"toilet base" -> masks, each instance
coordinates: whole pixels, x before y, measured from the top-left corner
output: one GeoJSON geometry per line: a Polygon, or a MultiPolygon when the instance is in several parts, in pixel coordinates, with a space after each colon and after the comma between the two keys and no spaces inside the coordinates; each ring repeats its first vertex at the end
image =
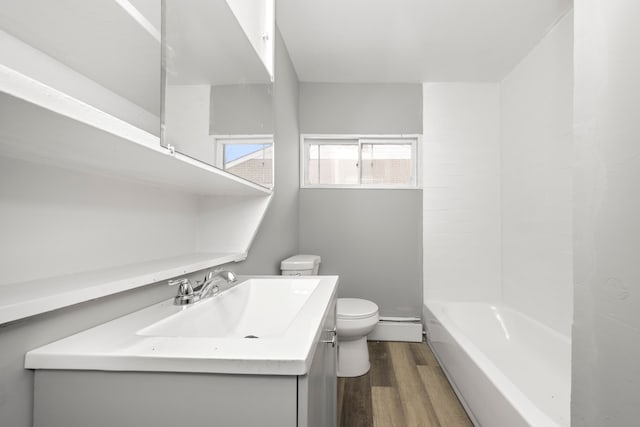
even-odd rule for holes
{"type": "Polygon", "coordinates": [[[354,340],[339,340],[338,347],[338,362],[337,377],[357,377],[366,374],[370,368],[370,363],[367,342],[367,336],[362,337],[354,340]]]}

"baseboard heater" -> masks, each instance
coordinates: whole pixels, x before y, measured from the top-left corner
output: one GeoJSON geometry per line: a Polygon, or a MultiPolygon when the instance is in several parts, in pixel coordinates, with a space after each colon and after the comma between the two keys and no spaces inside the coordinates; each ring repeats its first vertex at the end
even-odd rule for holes
{"type": "Polygon", "coordinates": [[[414,317],[381,317],[375,328],[368,336],[368,341],[392,341],[415,342],[421,342],[423,337],[422,331],[423,326],[420,318],[414,317]]]}

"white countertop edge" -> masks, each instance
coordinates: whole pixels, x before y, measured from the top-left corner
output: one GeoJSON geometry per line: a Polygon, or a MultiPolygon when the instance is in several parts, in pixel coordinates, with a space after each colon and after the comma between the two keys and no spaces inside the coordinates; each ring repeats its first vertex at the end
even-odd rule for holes
{"type": "MultiPolygon", "coordinates": [[[[244,348],[221,349],[218,356],[216,345],[223,342],[224,338],[150,338],[136,336],[134,332],[145,326],[137,322],[127,325],[128,319],[138,313],[163,304],[168,304],[168,300],[28,352],[25,357],[25,369],[113,371],[122,372],[164,372],[256,375],[304,375],[309,371],[314,353],[322,332],[322,323],[337,291],[338,276],[305,276],[305,278],[319,277],[325,279],[320,295],[327,303],[320,314],[317,308],[311,315],[318,322],[313,324],[315,336],[306,336],[292,348],[290,337],[257,341],[236,341],[244,348]],[[130,337],[113,338],[112,330],[123,325],[131,326],[130,337]],[[269,354],[256,357],[256,353],[263,351],[271,342],[269,354]],[[158,345],[158,353],[148,354],[150,345],[154,351],[154,344],[158,345]],[[92,342],[100,342],[104,348],[97,348],[92,342]],[[197,352],[201,354],[187,354],[197,352]]],[[[252,276],[257,278],[286,276],[252,276]]],[[[146,318],[144,322],[157,319],[146,318]]]]}
{"type": "Polygon", "coordinates": [[[305,375],[309,370],[311,362],[310,357],[313,353],[312,350],[306,358],[283,360],[273,360],[261,359],[249,360],[227,359],[204,359],[181,357],[139,357],[125,356],[120,358],[112,356],[96,357],[65,355],[34,354],[28,353],[25,359],[25,368],[37,370],[81,370],[111,372],[138,372],[197,373],[248,375],[305,375]]]}

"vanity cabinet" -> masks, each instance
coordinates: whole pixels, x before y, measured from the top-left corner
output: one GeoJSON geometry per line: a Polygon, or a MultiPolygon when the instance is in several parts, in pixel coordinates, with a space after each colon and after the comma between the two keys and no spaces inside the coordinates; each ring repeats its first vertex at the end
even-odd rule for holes
{"type": "Polygon", "coordinates": [[[335,426],[337,421],[337,346],[336,323],[336,300],[334,299],[324,322],[321,340],[316,349],[311,366],[307,375],[298,377],[299,408],[298,417],[298,426],[317,427],[335,426]]]}

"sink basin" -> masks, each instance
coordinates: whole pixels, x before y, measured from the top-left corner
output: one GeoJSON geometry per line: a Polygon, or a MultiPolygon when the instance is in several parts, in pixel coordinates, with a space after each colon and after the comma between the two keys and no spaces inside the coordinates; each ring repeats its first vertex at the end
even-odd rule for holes
{"type": "Polygon", "coordinates": [[[291,324],[320,282],[318,278],[300,279],[285,279],[276,280],[265,278],[252,278],[218,295],[210,297],[192,305],[184,307],[181,311],[140,330],[136,334],[143,336],[188,337],[228,337],[254,339],[282,335],[291,324]]]}
{"type": "Polygon", "coordinates": [[[335,315],[335,299],[338,276],[254,276],[242,278],[232,287],[192,305],[178,306],[170,299],[28,352],[25,359],[25,367],[31,369],[215,373],[277,375],[303,375],[308,372],[316,345],[326,334],[322,327],[326,316],[335,315]]]}

